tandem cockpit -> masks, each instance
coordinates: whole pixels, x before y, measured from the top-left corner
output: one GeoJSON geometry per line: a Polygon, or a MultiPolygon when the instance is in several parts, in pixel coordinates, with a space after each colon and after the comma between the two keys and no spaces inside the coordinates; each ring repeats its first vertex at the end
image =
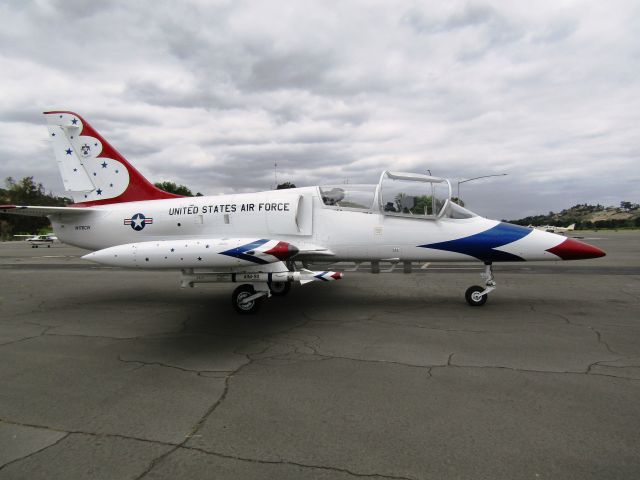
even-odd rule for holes
{"type": "Polygon", "coordinates": [[[452,190],[450,181],[446,179],[422,174],[384,171],[377,185],[348,184],[323,186],[319,187],[321,197],[325,206],[345,210],[380,212],[387,215],[429,220],[437,220],[441,218],[448,218],[461,219],[473,217],[477,215],[452,201],[452,190]]]}

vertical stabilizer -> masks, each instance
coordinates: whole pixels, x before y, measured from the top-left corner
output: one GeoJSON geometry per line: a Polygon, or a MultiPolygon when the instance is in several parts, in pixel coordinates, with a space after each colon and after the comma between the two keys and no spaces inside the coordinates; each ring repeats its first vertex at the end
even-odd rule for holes
{"type": "Polygon", "coordinates": [[[82,117],[72,112],[62,111],[44,112],[48,125],[49,134],[65,188],[71,195],[74,201],[85,206],[145,200],[176,198],[180,196],[159,190],[145,178],[90,125],[82,117]]]}

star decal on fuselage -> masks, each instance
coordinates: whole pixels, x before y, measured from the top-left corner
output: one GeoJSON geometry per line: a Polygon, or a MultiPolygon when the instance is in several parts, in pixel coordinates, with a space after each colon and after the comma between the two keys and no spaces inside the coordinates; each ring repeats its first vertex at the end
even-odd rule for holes
{"type": "Polygon", "coordinates": [[[137,213],[128,219],[124,219],[124,225],[130,225],[132,229],[136,231],[140,231],[144,229],[146,225],[153,224],[153,218],[149,217],[145,217],[145,215],[141,213],[137,213]]]}

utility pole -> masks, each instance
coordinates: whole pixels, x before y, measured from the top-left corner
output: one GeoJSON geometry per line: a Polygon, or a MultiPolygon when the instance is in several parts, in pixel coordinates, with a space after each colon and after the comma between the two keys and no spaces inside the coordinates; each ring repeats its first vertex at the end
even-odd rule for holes
{"type": "Polygon", "coordinates": [[[274,190],[277,189],[277,184],[278,186],[277,179],[277,161],[274,161],[274,186],[273,188],[274,190]]]}

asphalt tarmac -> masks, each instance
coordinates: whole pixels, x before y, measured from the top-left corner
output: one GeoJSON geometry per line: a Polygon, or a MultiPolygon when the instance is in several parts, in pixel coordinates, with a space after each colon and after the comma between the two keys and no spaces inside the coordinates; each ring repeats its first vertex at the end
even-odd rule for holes
{"type": "Polygon", "coordinates": [[[192,289],[179,289],[177,273],[130,271],[95,266],[80,260],[81,250],[61,245],[33,250],[23,242],[0,243],[0,479],[307,479],[468,479],[640,479],[640,232],[584,232],[585,240],[607,251],[608,257],[584,261],[496,265],[497,289],[483,308],[468,307],[463,298],[465,288],[480,282],[481,265],[432,264],[412,275],[348,273],[343,281],[294,287],[287,297],[269,299],[255,317],[238,316],[229,304],[233,284],[200,285],[192,289]]]}

